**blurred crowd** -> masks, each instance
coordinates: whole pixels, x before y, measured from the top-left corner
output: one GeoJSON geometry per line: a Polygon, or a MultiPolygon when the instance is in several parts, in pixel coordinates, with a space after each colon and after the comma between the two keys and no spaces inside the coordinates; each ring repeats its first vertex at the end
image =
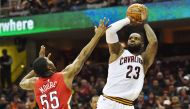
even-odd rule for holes
{"type": "MultiPolygon", "coordinates": [[[[135,102],[135,109],[190,109],[190,89],[189,91],[190,85],[190,60],[183,60],[185,61],[177,60],[168,61],[162,60],[156,60],[155,62],[148,72],[145,78],[145,81],[143,89],[139,97],[135,102]]],[[[107,63],[99,63],[87,62],[79,74],[75,79],[73,83],[73,94],[70,105],[72,109],[90,109],[90,101],[93,96],[102,94],[102,90],[106,82],[107,73],[108,65],[107,63]]],[[[26,91],[22,90],[16,85],[12,85],[12,87],[4,89],[0,89],[0,109],[37,109],[36,103],[34,99],[34,93],[31,91],[26,91]]]]}
{"type": "Polygon", "coordinates": [[[12,16],[10,17],[19,16],[23,16],[37,14],[50,13],[55,12],[72,11],[79,10],[96,8],[100,8],[114,6],[124,6],[129,5],[133,3],[142,3],[157,2],[168,1],[172,1],[170,0],[1,0],[0,3],[1,4],[0,9],[1,7],[0,17],[5,17],[12,16]]]}

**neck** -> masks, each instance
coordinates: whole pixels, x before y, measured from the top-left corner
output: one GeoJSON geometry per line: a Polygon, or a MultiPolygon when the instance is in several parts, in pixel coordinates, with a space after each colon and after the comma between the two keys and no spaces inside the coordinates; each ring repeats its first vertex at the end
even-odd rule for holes
{"type": "Polygon", "coordinates": [[[136,56],[141,54],[140,50],[139,52],[132,52],[129,50],[128,50],[131,54],[136,55],[136,56]]]}

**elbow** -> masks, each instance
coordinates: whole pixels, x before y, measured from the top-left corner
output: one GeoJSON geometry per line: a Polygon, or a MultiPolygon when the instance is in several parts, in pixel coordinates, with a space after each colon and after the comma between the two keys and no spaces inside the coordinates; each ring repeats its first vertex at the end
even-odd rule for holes
{"type": "Polygon", "coordinates": [[[149,43],[154,46],[158,46],[158,42],[155,38],[155,40],[153,40],[149,43]]]}
{"type": "Polygon", "coordinates": [[[112,31],[111,31],[109,27],[106,31],[106,35],[111,34],[112,31]]]}
{"type": "Polygon", "coordinates": [[[24,89],[24,85],[22,81],[19,83],[20,88],[24,89]]]}
{"type": "Polygon", "coordinates": [[[155,45],[158,45],[158,41],[156,40],[155,40],[151,42],[155,45]]]}
{"type": "MultiPolygon", "coordinates": [[[[87,60],[85,59],[78,59],[74,65],[73,70],[73,72],[77,72],[81,70],[82,66],[83,66],[85,61],[87,60]]],[[[81,58],[82,58],[82,57],[81,56],[81,58]]]]}
{"type": "Polygon", "coordinates": [[[158,42],[156,41],[152,43],[152,45],[157,51],[158,47],[158,42]]]}
{"type": "Polygon", "coordinates": [[[114,28],[110,26],[106,31],[106,35],[109,34],[116,34],[117,30],[116,32],[114,28]]]}
{"type": "Polygon", "coordinates": [[[154,42],[153,40],[153,44],[156,46],[158,46],[158,41],[156,39],[154,42]]]}
{"type": "Polygon", "coordinates": [[[75,75],[76,75],[81,71],[82,67],[84,64],[83,63],[80,65],[75,65],[73,69],[74,76],[75,75]]]}
{"type": "Polygon", "coordinates": [[[21,81],[19,84],[19,85],[21,89],[25,89],[26,91],[26,88],[27,90],[26,85],[24,81],[21,81]]]}

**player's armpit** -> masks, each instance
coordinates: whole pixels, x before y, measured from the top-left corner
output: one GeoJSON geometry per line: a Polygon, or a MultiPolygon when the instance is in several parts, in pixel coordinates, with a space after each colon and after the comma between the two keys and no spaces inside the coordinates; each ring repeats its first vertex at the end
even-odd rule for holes
{"type": "Polygon", "coordinates": [[[68,88],[72,88],[72,83],[75,76],[75,75],[79,73],[84,63],[80,63],[78,59],[76,59],[73,63],[67,66],[62,72],[64,79],[65,82],[68,88]]]}
{"type": "Polygon", "coordinates": [[[78,57],[75,59],[73,63],[69,65],[62,71],[63,73],[64,80],[68,88],[72,88],[72,83],[75,76],[79,73],[83,66],[85,61],[86,61],[86,58],[90,56],[87,56],[90,54],[86,52],[85,51],[87,50],[82,51],[84,50],[82,50],[78,57]]]}

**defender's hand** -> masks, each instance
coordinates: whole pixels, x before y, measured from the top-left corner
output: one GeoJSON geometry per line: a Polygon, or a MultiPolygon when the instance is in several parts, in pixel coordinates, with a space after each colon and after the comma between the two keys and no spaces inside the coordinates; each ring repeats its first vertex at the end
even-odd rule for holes
{"type": "Polygon", "coordinates": [[[103,36],[103,34],[104,34],[106,30],[108,25],[109,19],[108,20],[104,17],[103,21],[101,18],[100,20],[98,28],[95,26],[95,34],[97,34],[101,36],[103,36]]]}
{"type": "Polygon", "coordinates": [[[45,49],[44,45],[41,45],[41,47],[39,53],[39,57],[45,57],[45,49]]]}
{"type": "MultiPolygon", "coordinates": [[[[45,46],[43,44],[40,49],[39,56],[40,57],[46,57],[45,54],[45,46]]],[[[51,55],[51,53],[49,53],[47,57],[49,59],[51,55]]]]}

